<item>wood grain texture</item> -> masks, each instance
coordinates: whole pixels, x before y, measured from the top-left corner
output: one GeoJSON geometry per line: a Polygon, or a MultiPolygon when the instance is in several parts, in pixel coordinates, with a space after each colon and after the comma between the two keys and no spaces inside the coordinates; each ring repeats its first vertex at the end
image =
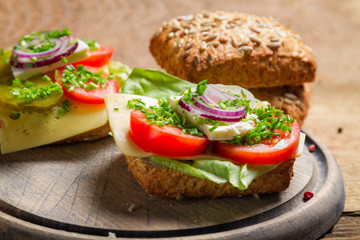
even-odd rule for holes
{"type": "MultiPolygon", "coordinates": [[[[148,49],[149,39],[157,27],[164,21],[178,15],[184,15],[204,9],[214,10],[218,9],[239,11],[264,15],[271,15],[277,18],[283,23],[294,28],[313,49],[318,62],[317,82],[312,87],[311,107],[304,128],[311,132],[327,145],[337,159],[343,174],[346,192],[345,213],[360,211],[360,193],[359,180],[360,161],[358,161],[358,147],[360,143],[360,129],[356,124],[359,120],[359,93],[360,60],[359,56],[360,48],[359,42],[360,38],[360,5],[358,0],[339,1],[335,0],[327,0],[313,1],[309,0],[289,1],[283,0],[271,1],[263,0],[247,1],[225,0],[174,1],[136,0],[106,0],[102,1],[90,0],[86,1],[56,0],[51,1],[41,0],[5,0],[0,2],[0,47],[10,47],[21,37],[29,32],[57,28],[69,27],[77,36],[95,39],[104,44],[113,46],[115,50],[114,58],[128,64],[132,67],[158,68],[148,49]],[[342,132],[338,133],[340,127],[342,132]]],[[[337,229],[343,229],[341,238],[356,239],[356,229],[360,228],[359,221],[353,221],[349,225],[349,216],[344,216],[326,237],[335,236],[338,240],[337,229]]],[[[11,196],[11,186],[2,186],[11,196]]],[[[25,194],[37,196],[38,192],[30,193],[23,190],[25,194]]],[[[356,219],[358,215],[350,218],[356,219]]],[[[34,208],[40,207],[36,204],[34,208]]],[[[29,182],[34,180],[29,178],[29,182]]],[[[94,206],[99,203],[94,202],[94,206]]]]}
{"type": "Polygon", "coordinates": [[[350,214],[345,214],[331,230],[331,231],[324,236],[324,239],[328,240],[345,239],[351,239],[355,240],[356,239],[360,239],[360,233],[359,229],[360,221],[360,214],[358,213],[348,213],[350,214]]]}
{"type": "Polygon", "coordinates": [[[162,200],[148,197],[129,172],[123,155],[119,152],[112,139],[108,138],[91,143],[43,147],[17,153],[3,155],[0,170],[0,205],[4,211],[19,218],[38,223],[44,220],[57,221],[62,224],[75,225],[92,228],[105,228],[117,230],[148,231],[161,230],[186,229],[217,224],[221,224],[250,217],[278,206],[292,198],[306,186],[312,176],[313,166],[309,153],[300,158],[295,169],[296,178],[293,179],[291,187],[283,194],[270,196],[260,200],[253,197],[214,199],[206,199],[191,201],[162,200]],[[239,206],[226,209],[233,205],[239,206]],[[210,207],[212,210],[204,211],[210,207]],[[225,211],[224,215],[218,214],[225,211]]]}
{"type": "Polygon", "coordinates": [[[309,239],[321,236],[336,222],[340,215],[344,204],[344,190],[341,174],[335,160],[325,147],[308,136],[305,145],[316,144],[318,150],[312,154],[305,149],[303,155],[295,161],[294,177],[289,188],[282,193],[262,195],[258,198],[247,196],[241,198],[201,199],[189,199],[181,201],[153,198],[148,196],[136,182],[127,169],[124,157],[118,150],[111,138],[100,140],[93,143],[82,143],[70,145],[46,146],[11,154],[2,155],[0,165],[0,230],[6,239],[11,235],[16,239],[22,239],[22,233],[27,233],[29,238],[64,239],[95,239],[100,236],[107,236],[110,231],[121,237],[154,237],[163,238],[174,237],[194,239],[223,238],[235,239],[249,235],[254,239],[261,239],[265,236],[269,239],[286,239],[296,233],[296,239],[309,239]],[[303,194],[306,190],[314,192],[315,197],[307,202],[303,201],[303,194]],[[55,229],[67,231],[66,233],[60,232],[55,229]],[[309,226],[309,221],[315,223],[309,226]]]}

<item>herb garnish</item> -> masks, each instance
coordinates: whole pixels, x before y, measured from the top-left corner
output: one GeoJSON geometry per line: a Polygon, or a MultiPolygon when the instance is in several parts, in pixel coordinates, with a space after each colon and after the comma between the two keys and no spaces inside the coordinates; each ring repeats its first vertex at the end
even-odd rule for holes
{"type": "Polygon", "coordinates": [[[0,64],[5,63],[5,64],[10,63],[11,51],[7,50],[6,51],[2,48],[0,48],[0,64]]]}
{"type": "Polygon", "coordinates": [[[16,51],[20,49],[27,52],[37,53],[47,51],[52,48],[56,45],[54,41],[49,41],[54,38],[59,38],[63,36],[68,36],[72,35],[68,28],[64,28],[63,30],[43,31],[35,33],[28,34],[24,36],[25,37],[19,39],[19,43],[13,47],[16,51]],[[28,47],[28,43],[35,39],[39,39],[39,43],[29,46],[28,47]]]}
{"type": "Polygon", "coordinates": [[[176,112],[172,109],[168,102],[163,99],[159,99],[159,106],[154,106],[146,107],[144,102],[139,99],[133,99],[129,100],[127,106],[133,109],[140,110],[146,116],[146,120],[151,124],[155,124],[159,126],[165,126],[167,125],[176,126],[182,129],[182,132],[187,134],[199,136],[203,136],[203,133],[198,130],[195,125],[190,123],[186,123],[185,118],[180,118],[176,112]]]}
{"type": "Polygon", "coordinates": [[[192,102],[194,97],[201,96],[203,95],[205,90],[206,90],[207,86],[206,87],[207,80],[200,81],[197,85],[195,92],[192,92],[191,89],[189,89],[184,93],[184,97],[182,98],[184,102],[190,103],[192,102]]]}
{"type": "Polygon", "coordinates": [[[94,51],[98,50],[100,46],[98,42],[89,40],[87,39],[83,39],[83,40],[89,47],[90,51],[94,51]]]}
{"type": "Polygon", "coordinates": [[[283,111],[275,108],[268,105],[267,108],[255,108],[251,111],[259,117],[254,119],[256,124],[255,128],[243,136],[235,136],[229,143],[237,145],[253,145],[259,143],[265,139],[270,139],[274,137],[281,135],[273,130],[279,130],[283,132],[287,131],[290,133],[292,132],[292,128],[288,125],[294,123],[294,119],[287,115],[283,115],[283,111]]]}
{"type": "Polygon", "coordinates": [[[101,72],[94,73],[88,70],[83,66],[85,65],[79,65],[78,64],[77,69],[72,65],[67,65],[64,70],[61,79],[61,81],[68,90],[69,91],[74,91],[76,87],[77,87],[85,89],[89,91],[94,89],[98,89],[99,87],[104,88],[106,88],[106,85],[107,79],[113,79],[113,75],[111,74],[107,76],[105,75],[103,70],[99,71],[101,72]]]}
{"type": "Polygon", "coordinates": [[[23,100],[28,103],[40,98],[45,98],[50,95],[56,92],[60,92],[61,93],[63,92],[62,87],[57,83],[51,82],[50,81],[48,86],[43,86],[38,88],[33,86],[35,84],[27,80],[24,84],[17,78],[12,81],[12,85],[13,87],[10,93],[17,98],[23,100]]]}
{"type": "Polygon", "coordinates": [[[61,107],[58,108],[58,112],[60,115],[64,115],[66,113],[70,111],[69,109],[72,104],[72,102],[67,99],[65,101],[64,99],[61,103],[61,107]]]}
{"type": "Polygon", "coordinates": [[[21,113],[12,113],[8,116],[13,120],[17,120],[21,117],[21,113]]]}

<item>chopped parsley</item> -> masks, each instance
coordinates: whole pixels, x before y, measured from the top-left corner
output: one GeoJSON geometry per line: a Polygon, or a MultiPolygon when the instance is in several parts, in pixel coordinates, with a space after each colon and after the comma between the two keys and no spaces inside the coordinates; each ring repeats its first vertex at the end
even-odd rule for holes
{"type": "Polygon", "coordinates": [[[90,51],[94,51],[98,50],[100,46],[98,42],[89,40],[87,39],[83,39],[83,40],[89,47],[90,51]]]}
{"type": "MultiPolygon", "coordinates": [[[[68,36],[72,35],[72,34],[67,27],[62,30],[58,30],[56,29],[52,31],[44,31],[28,34],[24,36],[25,37],[19,39],[18,44],[14,46],[15,51],[16,50],[20,50],[20,49],[27,52],[34,53],[44,52],[49,50],[55,47],[56,43],[50,40],[55,38],[59,38],[63,36],[68,36]],[[31,41],[35,40],[35,39],[39,40],[35,43],[33,45],[31,41]]],[[[38,61],[36,60],[38,59],[30,59],[34,62],[38,61]]]]}
{"type": "Polygon", "coordinates": [[[109,74],[107,77],[102,69],[100,72],[94,73],[88,70],[82,65],[77,65],[77,69],[72,65],[67,65],[64,70],[61,79],[61,81],[68,90],[69,91],[74,91],[76,87],[77,88],[80,88],[85,89],[89,91],[94,89],[98,89],[100,87],[105,89],[106,85],[107,79],[113,79],[113,75],[109,74]]]}
{"type": "Polygon", "coordinates": [[[6,50],[6,51],[2,48],[0,48],[0,64],[4,63],[6,64],[10,63],[11,52],[10,50],[6,50]]]}
{"type": "Polygon", "coordinates": [[[47,75],[43,75],[43,79],[44,81],[48,81],[49,82],[53,80],[47,75]]]}
{"type": "Polygon", "coordinates": [[[26,102],[29,103],[35,100],[40,98],[42,99],[54,93],[58,92],[62,93],[63,92],[62,87],[57,83],[51,82],[50,81],[48,86],[36,87],[35,86],[33,82],[27,81],[24,84],[17,78],[11,82],[13,87],[11,91],[10,92],[13,96],[26,102]]]}
{"type": "Polygon", "coordinates": [[[181,132],[197,136],[203,136],[203,133],[198,130],[195,125],[190,123],[186,123],[185,118],[180,118],[176,112],[172,109],[168,102],[162,99],[159,100],[159,106],[154,106],[146,107],[144,102],[139,99],[133,99],[129,100],[127,106],[132,109],[139,110],[145,115],[146,119],[150,124],[154,124],[160,126],[165,126],[167,125],[176,126],[183,130],[181,132]]]}
{"type": "Polygon", "coordinates": [[[255,108],[251,111],[259,117],[254,119],[256,124],[255,128],[243,136],[237,136],[228,142],[237,145],[253,145],[259,143],[263,140],[272,138],[280,135],[277,130],[284,132],[288,131],[290,133],[292,132],[292,128],[288,125],[294,123],[294,119],[287,115],[283,115],[283,111],[275,108],[268,105],[267,108],[255,108]]]}
{"type": "Polygon", "coordinates": [[[247,99],[240,98],[236,98],[232,100],[229,99],[224,101],[220,101],[216,102],[217,106],[224,110],[233,110],[239,108],[239,107],[244,105],[246,108],[246,112],[249,112],[250,110],[250,103],[251,101],[247,99]]]}
{"type": "Polygon", "coordinates": [[[206,87],[207,80],[200,81],[197,85],[195,92],[192,92],[190,88],[189,90],[184,93],[184,97],[182,98],[184,102],[190,103],[192,102],[194,97],[201,96],[203,95],[205,90],[206,90],[207,86],[206,87]]]}
{"type": "Polygon", "coordinates": [[[201,96],[203,95],[205,90],[206,90],[207,86],[206,87],[207,80],[202,80],[204,81],[199,82],[197,85],[195,92],[197,95],[201,96]]]}
{"type": "Polygon", "coordinates": [[[8,116],[13,120],[17,120],[21,117],[21,113],[12,113],[8,116]]]}
{"type": "Polygon", "coordinates": [[[67,62],[68,64],[68,61],[66,57],[62,56],[61,59],[62,62],[66,64],[67,62]]]}
{"type": "Polygon", "coordinates": [[[63,115],[71,110],[69,110],[69,109],[72,104],[72,102],[66,99],[67,100],[63,100],[61,103],[61,107],[58,108],[58,114],[63,115]]]}
{"type": "Polygon", "coordinates": [[[218,125],[219,126],[225,126],[229,125],[229,123],[222,121],[214,120],[207,118],[199,116],[196,116],[196,122],[199,126],[200,125],[206,124],[213,125],[213,129],[212,131],[216,129],[218,125]]]}
{"type": "Polygon", "coordinates": [[[3,48],[0,48],[0,54],[2,58],[5,54],[5,52],[3,48]]]}

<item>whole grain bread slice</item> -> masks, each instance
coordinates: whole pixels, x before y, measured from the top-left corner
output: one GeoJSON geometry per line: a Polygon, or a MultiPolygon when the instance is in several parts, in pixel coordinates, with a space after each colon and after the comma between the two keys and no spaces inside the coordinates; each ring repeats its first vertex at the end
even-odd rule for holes
{"type": "Polygon", "coordinates": [[[202,179],[190,176],[171,169],[164,168],[154,164],[147,158],[140,158],[127,156],[125,155],[126,162],[130,171],[136,180],[144,189],[149,195],[161,198],[179,199],[186,198],[195,198],[208,197],[215,198],[233,196],[240,196],[252,194],[259,194],[279,192],[283,191],[288,188],[293,174],[293,166],[295,159],[291,159],[282,163],[274,169],[260,176],[253,181],[246,190],[240,190],[234,187],[230,183],[220,184],[212,182],[206,179],[202,179]]]}

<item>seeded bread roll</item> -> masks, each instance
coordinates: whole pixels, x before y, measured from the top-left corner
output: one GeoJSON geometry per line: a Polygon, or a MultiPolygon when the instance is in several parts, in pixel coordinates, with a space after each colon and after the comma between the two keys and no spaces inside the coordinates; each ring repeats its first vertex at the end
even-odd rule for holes
{"type": "Polygon", "coordinates": [[[315,80],[316,63],[311,49],[300,39],[299,35],[270,17],[261,17],[249,14],[218,11],[204,11],[193,15],[183,16],[164,22],[151,39],[150,50],[158,63],[162,67],[169,73],[192,82],[198,82],[207,78],[209,83],[235,84],[247,88],[272,87],[286,85],[299,85],[307,82],[311,82],[315,80]]]}
{"type": "Polygon", "coordinates": [[[201,179],[194,177],[169,169],[160,167],[154,164],[147,158],[138,158],[126,156],[125,157],[129,169],[136,180],[144,189],[148,194],[156,197],[163,198],[179,199],[186,198],[193,198],[210,197],[215,198],[233,196],[239,196],[251,194],[258,194],[280,192],[289,187],[290,181],[293,175],[293,167],[294,159],[291,159],[282,163],[276,168],[260,176],[253,181],[246,190],[240,190],[234,187],[230,183],[222,184],[217,184],[206,179],[201,179]]]}
{"type": "Polygon", "coordinates": [[[300,126],[302,125],[307,115],[309,107],[310,96],[311,92],[309,83],[305,83],[305,84],[297,86],[285,86],[265,88],[253,88],[249,89],[257,99],[269,101],[270,104],[278,109],[283,109],[284,113],[289,115],[296,119],[300,126]]]}

